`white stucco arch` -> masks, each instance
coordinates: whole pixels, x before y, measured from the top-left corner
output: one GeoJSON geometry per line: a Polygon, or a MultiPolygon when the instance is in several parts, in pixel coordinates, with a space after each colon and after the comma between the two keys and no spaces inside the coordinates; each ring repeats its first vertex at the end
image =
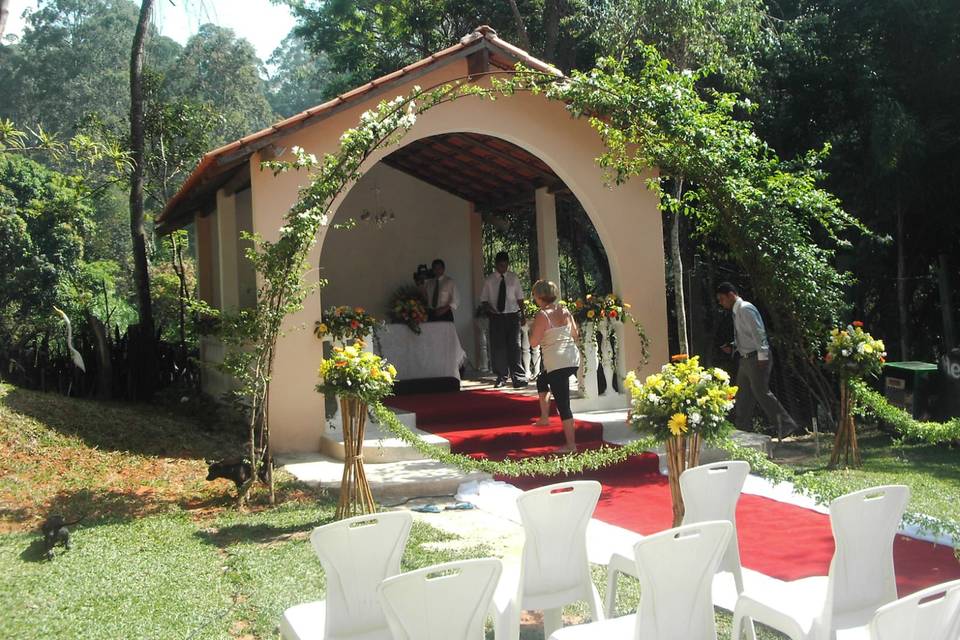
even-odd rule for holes
{"type": "MultiPolygon", "coordinates": [[[[503,139],[522,148],[541,159],[565,182],[591,219],[607,253],[614,290],[634,305],[632,310],[651,338],[651,362],[658,365],[667,358],[666,306],[661,218],[655,195],[647,189],[644,176],[615,187],[608,186],[595,159],[604,152],[601,141],[586,119],[572,119],[562,104],[538,96],[522,93],[493,101],[471,96],[435,107],[424,114],[400,143],[400,147],[428,137],[459,132],[477,133],[503,139]]],[[[304,310],[287,319],[285,336],[278,342],[270,405],[274,441],[277,451],[316,450],[323,413],[323,399],[313,391],[322,350],[309,331],[296,331],[301,327],[309,328],[320,313],[322,292],[316,291],[306,300],[304,310]]],[[[298,188],[307,176],[293,172],[276,176],[260,170],[257,153],[251,159],[251,181],[254,230],[269,240],[276,237],[286,211],[296,201],[298,188]]],[[[359,100],[357,105],[289,135],[276,143],[282,148],[297,144],[313,154],[336,153],[340,133],[353,126],[372,102],[359,100]]],[[[436,70],[417,84],[428,86],[465,75],[465,62],[436,70]]],[[[395,145],[376,150],[360,169],[365,172],[399,147],[395,145]]],[[[629,331],[624,344],[629,362],[637,362],[639,342],[629,331]]],[[[309,258],[311,265],[319,264],[327,229],[323,229],[309,258]]],[[[331,208],[331,225],[336,219],[336,212],[350,191],[346,188],[331,208]]],[[[409,87],[400,87],[386,97],[408,93],[409,87]]],[[[318,273],[311,271],[306,278],[316,278],[318,273]]]]}

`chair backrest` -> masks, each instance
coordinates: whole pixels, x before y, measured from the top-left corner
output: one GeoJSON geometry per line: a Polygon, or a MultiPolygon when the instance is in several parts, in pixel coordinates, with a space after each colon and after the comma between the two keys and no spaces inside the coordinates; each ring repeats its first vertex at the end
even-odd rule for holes
{"type": "Polygon", "coordinates": [[[496,586],[502,571],[502,562],[496,557],[449,562],[402,574],[384,580],[379,589],[380,602],[395,640],[482,640],[484,636],[484,624],[496,586]]]}
{"type": "Polygon", "coordinates": [[[750,465],[743,461],[724,461],[711,464],[702,465],[688,469],[681,474],[679,481],[685,509],[683,525],[723,519],[732,523],[734,530],[720,564],[719,570],[732,572],[737,583],[738,591],[742,591],[742,572],[736,528],[736,506],[747,476],[750,471],[750,465]]]}
{"type": "Polygon", "coordinates": [[[884,606],[877,611],[870,627],[870,640],[957,640],[960,636],[960,579],[928,588],[884,606]]]}
{"type": "Polygon", "coordinates": [[[634,549],[640,583],[641,597],[637,612],[635,635],[636,640],[717,640],[712,595],[713,577],[733,533],[733,525],[728,521],[709,521],[679,527],[646,537],[635,544],[634,549]]]}
{"type": "Polygon", "coordinates": [[[832,617],[869,609],[876,609],[897,599],[893,559],[893,542],[910,495],[909,488],[903,485],[887,485],[862,490],[839,497],[830,504],[830,518],[836,549],[830,566],[827,597],[821,622],[830,627],[832,617]]]}
{"type": "Polygon", "coordinates": [[[522,595],[526,606],[533,609],[550,608],[549,604],[530,604],[529,599],[546,594],[558,594],[580,589],[590,582],[586,543],[586,529],[600,496],[601,486],[597,481],[574,481],[545,486],[525,492],[516,499],[525,535],[522,557],[522,595]]]}
{"type": "Polygon", "coordinates": [[[311,533],[311,543],[323,566],[326,576],[325,638],[332,638],[388,628],[377,594],[378,587],[384,579],[399,573],[400,563],[413,522],[410,512],[398,511],[359,516],[318,527],[311,533]]]}

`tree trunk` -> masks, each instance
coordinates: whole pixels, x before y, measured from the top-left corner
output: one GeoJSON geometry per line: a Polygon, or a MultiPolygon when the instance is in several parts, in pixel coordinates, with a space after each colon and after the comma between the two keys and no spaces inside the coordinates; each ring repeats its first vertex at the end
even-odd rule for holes
{"type": "Polygon", "coordinates": [[[154,0],[142,0],[140,13],[131,51],[130,66],[130,144],[131,148],[130,205],[130,225],[133,245],[134,273],[139,315],[139,337],[144,343],[138,352],[145,355],[144,359],[135,363],[141,383],[137,385],[137,396],[143,399],[152,395],[155,384],[155,358],[151,356],[155,350],[155,335],[151,299],[144,220],[144,120],[143,61],[146,35],[154,0]]]}
{"type": "Polygon", "coordinates": [[[948,254],[940,254],[938,273],[939,293],[943,322],[944,351],[948,351],[957,345],[956,340],[954,310],[952,299],[952,283],[950,277],[950,271],[949,258],[948,254]]]}
{"type": "Polygon", "coordinates": [[[514,19],[515,27],[517,31],[517,38],[521,48],[530,53],[531,47],[530,42],[526,27],[521,16],[516,0],[509,0],[509,2],[514,19]]]}
{"type": "Polygon", "coordinates": [[[1,40],[5,32],[5,28],[6,24],[9,14],[9,10],[10,0],[0,0],[0,38],[1,40]]]}
{"type": "Polygon", "coordinates": [[[543,60],[553,63],[556,55],[556,47],[559,35],[559,25],[561,14],[560,0],[546,0],[544,10],[544,16],[543,20],[544,24],[545,38],[544,48],[542,54],[543,60]]]}
{"type": "Polygon", "coordinates": [[[896,215],[897,237],[896,241],[897,247],[897,298],[901,348],[900,359],[905,361],[910,359],[909,309],[907,285],[904,217],[903,206],[898,203],[896,215]]]}
{"type": "MultiPolygon", "coordinates": [[[[675,310],[679,349],[680,353],[689,354],[689,348],[684,291],[682,259],[680,245],[680,234],[681,214],[679,210],[672,215],[670,236],[671,244],[671,254],[675,310]]],[[[682,196],[683,186],[683,177],[676,178],[673,197],[679,202],[682,196]]]]}
{"type": "Polygon", "coordinates": [[[186,365],[187,361],[186,356],[186,346],[185,327],[187,296],[186,276],[183,258],[183,247],[178,238],[178,233],[174,232],[170,236],[173,252],[172,258],[173,268],[178,278],[179,284],[178,307],[179,336],[178,355],[178,365],[182,370],[186,365]]]}
{"type": "Polygon", "coordinates": [[[101,400],[108,400],[112,398],[112,382],[113,378],[110,346],[105,326],[101,321],[88,310],[85,310],[84,314],[94,339],[94,346],[97,358],[97,398],[101,400]]]}

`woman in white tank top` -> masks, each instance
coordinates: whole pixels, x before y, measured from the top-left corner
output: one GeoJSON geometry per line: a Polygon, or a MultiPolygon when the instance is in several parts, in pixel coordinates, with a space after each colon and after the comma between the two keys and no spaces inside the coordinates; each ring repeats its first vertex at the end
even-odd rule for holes
{"type": "Polygon", "coordinates": [[[536,425],[549,425],[549,394],[552,393],[560,415],[566,443],[560,451],[569,452],[576,451],[574,422],[570,405],[569,378],[577,372],[580,362],[580,356],[578,344],[579,333],[573,317],[567,310],[556,303],[559,293],[557,285],[551,282],[541,280],[534,284],[531,294],[541,311],[536,314],[530,336],[530,346],[540,346],[543,369],[537,379],[541,416],[536,425]]]}

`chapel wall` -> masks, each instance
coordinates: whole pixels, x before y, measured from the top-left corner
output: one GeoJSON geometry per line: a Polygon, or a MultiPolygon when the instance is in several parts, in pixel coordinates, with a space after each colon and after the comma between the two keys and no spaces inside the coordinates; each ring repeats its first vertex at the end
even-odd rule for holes
{"type": "Polygon", "coordinates": [[[412,275],[418,264],[429,265],[435,257],[444,260],[448,274],[456,282],[460,297],[460,307],[453,315],[464,351],[474,354],[473,305],[471,290],[470,203],[402,172],[380,163],[367,172],[345,199],[337,215],[338,223],[350,218],[357,220],[365,210],[375,215],[380,211],[389,211],[396,217],[380,226],[371,221],[359,221],[353,229],[332,229],[327,233],[320,261],[321,275],[329,281],[321,292],[324,308],[334,305],[362,306],[380,320],[388,317],[387,304],[391,295],[398,287],[413,284],[412,275]]]}

